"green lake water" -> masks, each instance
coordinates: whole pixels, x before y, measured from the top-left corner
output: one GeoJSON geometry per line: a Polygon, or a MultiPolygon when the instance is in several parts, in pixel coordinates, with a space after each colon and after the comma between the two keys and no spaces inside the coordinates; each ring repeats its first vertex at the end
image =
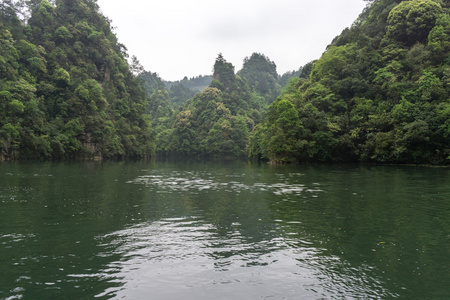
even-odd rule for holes
{"type": "Polygon", "coordinates": [[[240,162],[182,162],[35,163],[37,162],[0,163],[0,299],[393,299],[450,299],[450,168],[383,166],[337,165],[274,166],[240,162]]]}

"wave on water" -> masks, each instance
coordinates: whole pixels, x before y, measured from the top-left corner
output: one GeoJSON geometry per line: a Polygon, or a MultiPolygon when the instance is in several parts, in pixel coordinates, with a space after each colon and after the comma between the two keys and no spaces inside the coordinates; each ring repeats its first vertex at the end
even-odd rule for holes
{"type": "Polygon", "coordinates": [[[191,172],[187,172],[183,174],[177,172],[176,174],[164,175],[144,175],[127,182],[131,184],[140,184],[152,188],[158,189],[158,192],[189,192],[193,193],[209,191],[219,191],[233,193],[240,193],[245,191],[250,193],[263,192],[270,192],[276,195],[298,195],[302,193],[313,193],[324,192],[319,188],[319,184],[314,184],[312,188],[300,183],[289,183],[287,179],[282,178],[279,180],[284,182],[268,183],[261,183],[245,184],[245,175],[234,175],[232,180],[228,180],[231,176],[222,177],[210,175],[212,173],[204,174],[195,174],[191,172]],[[238,181],[239,177],[244,180],[238,181]]]}

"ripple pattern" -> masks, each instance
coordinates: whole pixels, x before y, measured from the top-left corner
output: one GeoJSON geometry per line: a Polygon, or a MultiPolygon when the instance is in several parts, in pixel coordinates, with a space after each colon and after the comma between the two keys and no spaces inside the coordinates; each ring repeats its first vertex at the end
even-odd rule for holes
{"type": "MultiPolygon", "coordinates": [[[[270,192],[276,195],[298,195],[302,193],[314,193],[323,192],[317,183],[312,187],[307,188],[304,184],[296,183],[290,183],[282,178],[280,180],[285,182],[267,183],[260,183],[246,184],[244,181],[246,175],[240,175],[216,177],[211,174],[195,174],[191,172],[183,174],[177,173],[173,176],[155,175],[144,175],[127,182],[131,184],[141,184],[152,188],[156,188],[161,192],[188,192],[193,193],[209,191],[220,191],[232,193],[240,193],[244,191],[253,192],[270,192]],[[237,181],[237,179],[242,179],[242,181],[237,181]],[[230,178],[233,180],[228,180],[230,178]]],[[[293,174],[293,176],[300,174],[293,174]]]]}
{"type": "MultiPolygon", "coordinates": [[[[98,238],[105,242],[101,245],[109,250],[98,255],[103,256],[120,256],[122,259],[109,265],[105,272],[110,279],[122,283],[120,287],[108,289],[97,297],[106,296],[121,300],[122,297],[140,299],[151,293],[156,299],[165,298],[175,299],[181,295],[186,298],[207,299],[212,292],[217,299],[315,299],[320,295],[324,297],[332,295],[337,298],[357,299],[368,295],[366,284],[373,288],[373,280],[370,276],[370,267],[358,269],[350,269],[346,277],[332,269],[342,267],[343,262],[337,257],[320,255],[324,249],[312,247],[309,242],[296,239],[289,240],[281,236],[275,236],[270,239],[254,242],[249,241],[240,233],[238,224],[224,236],[219,234],[213,225],[204,223],[201,218],[191,217],[189,218],[170,218],[150,223],[144,223],[98,238]],[[169,284],[173,289],[166,290],[169,284]]],[[[377,291],[376,295],[384,294],[388,296],[388,291],[377,291]]],[[[384,290],[380,284],[379,289],[384,290]]]]}

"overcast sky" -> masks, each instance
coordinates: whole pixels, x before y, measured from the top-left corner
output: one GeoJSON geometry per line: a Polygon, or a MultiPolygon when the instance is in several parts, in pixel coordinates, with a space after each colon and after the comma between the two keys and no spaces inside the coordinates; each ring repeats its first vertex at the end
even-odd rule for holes
{"type": "Polygon", "coordinates": [[[222,53],[225,59],[233,64],[237,72],[241,68],[243,59],[255,52],[264,54],[276,63],[278,74],[297,69],[312,60],[319,58],[332,39],[353,23],[366,5],[363,0],[157,0],[97,0],[102,13],[111,19],[120,43],[126,46],[130,55],[136,55],[146,70],[157,73],[165,80],[181,80],[184,76],[191,77],[211,74],[214,62],[218,54],[222,53]]]}

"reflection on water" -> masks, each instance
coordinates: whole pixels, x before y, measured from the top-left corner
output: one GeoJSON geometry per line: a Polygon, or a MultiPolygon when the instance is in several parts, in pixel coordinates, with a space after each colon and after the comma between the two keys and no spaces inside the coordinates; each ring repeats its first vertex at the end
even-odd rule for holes
{"type": "Polygon", "coordinates": [[[0,299],[93,299],[216,299],[365,299],[369,298],[450,299],[449,276],[450,233],[449,226],[450,173],[448,169],[357,166],[284,166],[250,165],[242,163],[166,163],[25,163],[0,165],[0,269],[5,276],[0,276],[0,299]]]}
{"type": "MultiPolygon", "coordinates": [[[[142,184],[149,186],[154,186],[158,188],[158,192],[187,192],[196,193],[204,191],[219,191],[233,193],[240,193],[244,191],[255,192],[271,192],[277,195],[290,194],[299,194],[304,191],[310,193],[323,191],[318,188],[319,183],[315,183],[313,188],[307,188],[302,184],[290,183],[287,181],[281,183],[279,182],[272,184],[257,182],[247,186],[244,182],[234,181],[240,178],[245,178],[247,174],[235,175],[228,175],[208,173],[202,173],[186,172],[182,173],[178,172],[174,172],[168,176],[160,175],[143,175],[127,183],[142,184]],[[216,177],[227,178],[232,178],[235,180],[227,181],[217,181],[216,177]]],[[[294,177],[301,176],[302,174],[290,173],[288,177],[294,177]]],[[[284,178],[283,174],[273,174],[279,178],[284,178]]]]}
{"type": "MultiPolygon", "coordinates": [[[[135,299],[143,299],[150,294],[156,299],[185,297],[189,299],[208,299],[212,296],[221,299],[299,299],[323,297],[339,297],[358,298],[371,296],[378,297],[394,296],[385,290],[379,278],[374,277],[371,266],[360,266],[356,269],[336,256],[322,256],[323,249],[312,248],[309,242],[293,239],[287,239],[274,232],[271,239],[250,243],[239,231],[240,224],[234,224],[225,237],[218,235],[213,225],[204,223],[200,218],[170,218],[148,224],[141,224],[107,235],[101,239],[107,242],[102,246],[110,249],[110,253],[100,253],[101,256],[118,255],[123,258],[108,265],[107,270],[113,280],[122,284],[118,287],[112,288],[96,296],[114,296],[118,298],[127,297],[135,299]]],[[[281,228],[274,227],[274,231],[281,232],[281,228]]]]}

